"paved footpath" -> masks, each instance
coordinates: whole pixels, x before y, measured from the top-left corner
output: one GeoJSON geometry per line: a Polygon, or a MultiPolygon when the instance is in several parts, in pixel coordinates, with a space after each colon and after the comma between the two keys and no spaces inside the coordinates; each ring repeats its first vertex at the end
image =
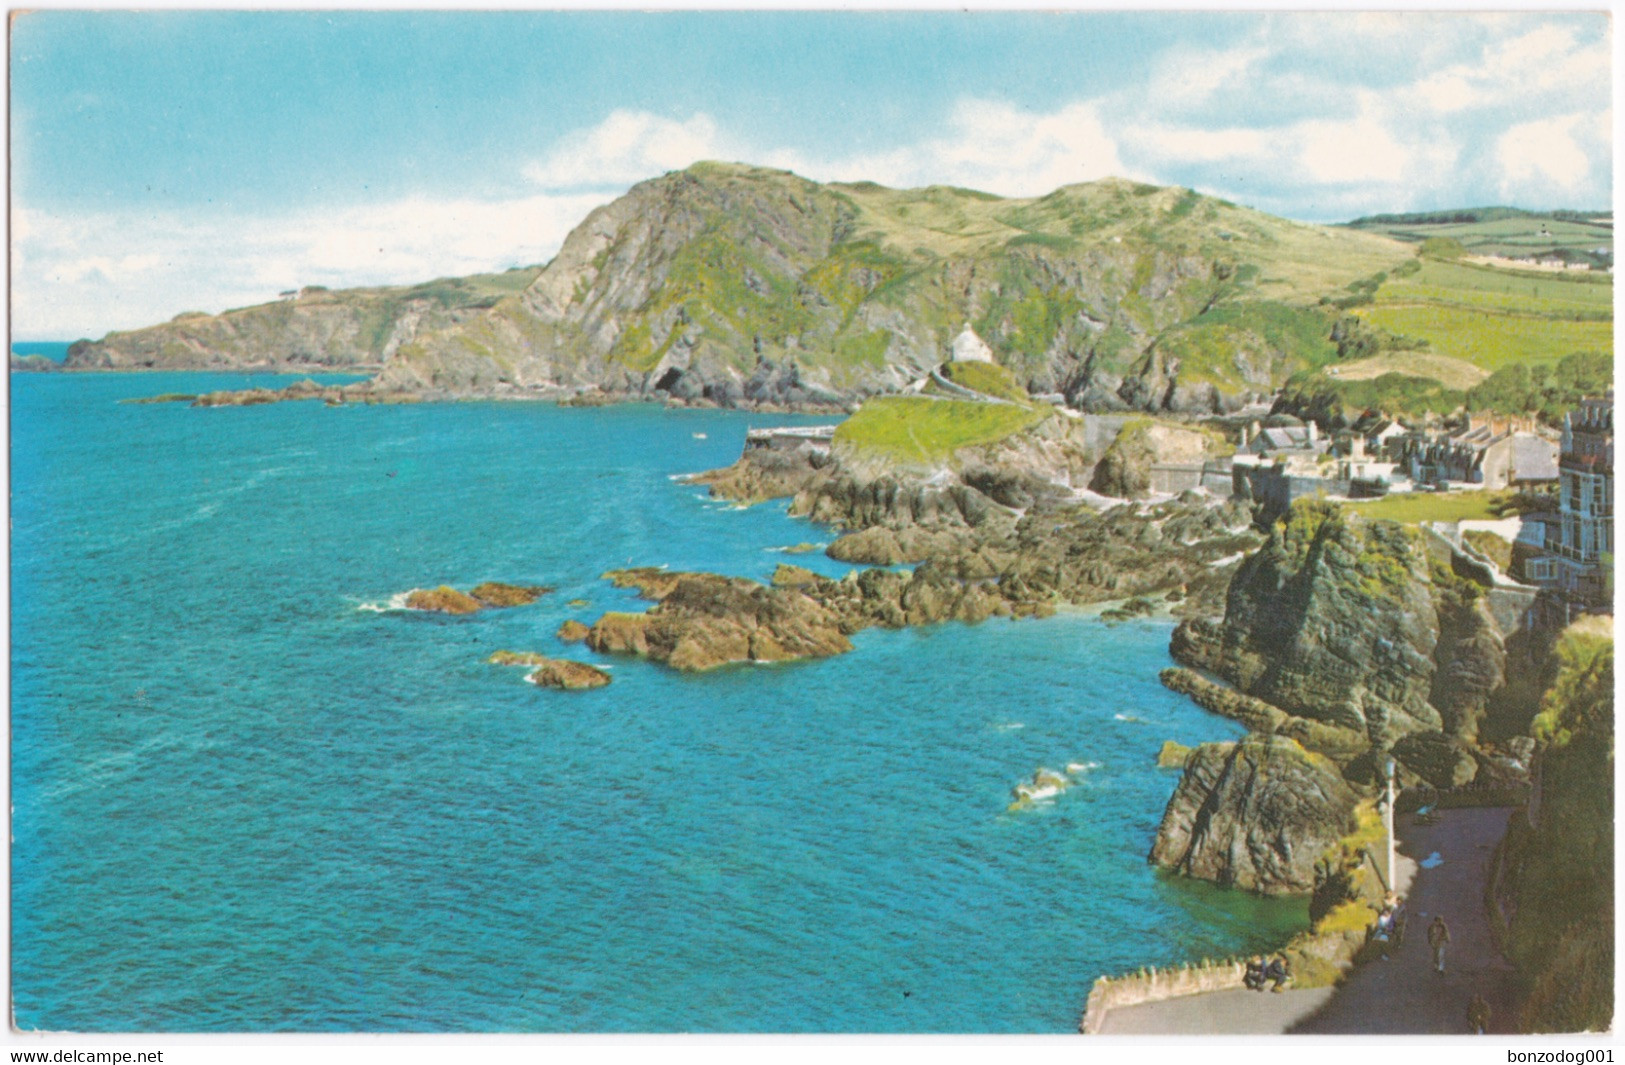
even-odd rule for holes
{"type": "Polygon", "coordinates": [[[1510,1031],[1512,969],[1493,947],[1483,900],[1490,858],[1512,811],[1506,808],[1442,810],[1436,825],[1419,825],[1406,816],[1399,827],[1399,852],[1417,869],[1408,891],[1409,922],[1405,945],[1392,953],[1389,961],[1374,961],[1355,969],[1336,987],[1274,993],[1237,990],[1189,996],[1111,1011],[1099,1034],[1254,1034],[1471,1033],[1464,1015],[1472,994],[1482,993],[1492,1008],[1491,1032],[1510,1031]],[[1433,972],[1425,929],[1436,913],[1442,913],[1451,932],[1444,975],[1433,972]],[[1430,868],[1424,865],[1435,852],[1444,860],[1430,868]]]}
{"type": "Polygon", "coordinates": [[[1493,945],[1484,898],[1491,858],[1513,811],[1508,808],[1442,810],[1437,825],[1414,825],[1401,834],[1401,851],[1421,863],[1436,851],[1443,861],[1437,868],[1420,868],[1408,902],[1410,916],[1405,944],[1386,962],[1374,961],[1350,973],[1323,1008],[1287,1030],[1293,1033],[1338,1034],[1367,1033],[1472,1034],[1465,1015],[1472,994],[1481,993],[1492,1007],[1490,1032],[1512,1032],[1512,968],[1493,945]],[[1434,972],[1425,930],[1436,914],[1442,914],[1451,932],[1443,975],[1434,972]]]}

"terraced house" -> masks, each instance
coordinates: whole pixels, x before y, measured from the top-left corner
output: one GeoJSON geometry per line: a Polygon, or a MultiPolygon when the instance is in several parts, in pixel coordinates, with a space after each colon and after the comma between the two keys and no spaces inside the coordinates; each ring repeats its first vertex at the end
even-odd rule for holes
{"type": "Polygon", "coordinates": [[[1464,427],[1444,432],[1415,432],[1395,439],[1390,445],[1396,460],[1417,484],[1460,482],[1496,490],[1519,484],[1549,483],[1557,479],[1557,443],[1534,433],[1532,424],[1514,419],[1490,419],[1471,415],[1464,427]]]}
{"type": "Polygon", "coordinates": [[[1553,620],[1565,624],[1577,614],[1612,611],[1613,531],[1612,461],[1613,457],[1613,395],[1610,391],[1604,398],[1585,399],[1579,408],[1565,415],[1560,458],[1560,508],[1558,520],[1547,524],[1545,555],[1526,564],[1526,575],[1552,592],[1553,620]]]}

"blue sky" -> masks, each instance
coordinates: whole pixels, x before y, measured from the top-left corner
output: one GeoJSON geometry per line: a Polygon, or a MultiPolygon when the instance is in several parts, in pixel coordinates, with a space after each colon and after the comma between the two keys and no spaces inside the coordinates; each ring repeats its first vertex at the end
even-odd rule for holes
{"type": "Polygon", "coordinates": [[[1612,186],[1611,44],[1606,16],[1545,14],[915,13],[614,13],[39,12],[18,17],[12,36],[13,335],[67,339],[265,300],[296,284],[387,284],[544,261],[583,214],[638,181],[707,157],[782,165],[814,179],[965,185],[1009,195],[1040,195],[1060,185],[1115,174],[1195,188],[1293,218],[1335,222],[1364,213],[1481,204],[1607,207],[1612,186]]]}

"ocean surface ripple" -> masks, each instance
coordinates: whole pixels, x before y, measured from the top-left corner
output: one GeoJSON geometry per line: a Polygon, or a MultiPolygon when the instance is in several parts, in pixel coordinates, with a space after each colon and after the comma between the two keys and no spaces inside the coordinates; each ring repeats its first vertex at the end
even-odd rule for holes
{"type": "MultiPolygon", "coordinates": [[[[684,676],[637,660],[601,660],[552,636],[561,621],[641,606],[598,575],[634,562],[766,578],[783,556],[768,548],[831,538],[776,505],[723,509],[671,475],[731,463],[749,426],[818,420],[624,407],[585,410],[498,403],[329,409],[310,403],[208,410],[116,403],[124,397],[241,386],[240,376],[143,374],[13,376],[13,996],[20,1028],[96,1031],[412,1031],[1069,1032],[1097,973],[1272,945],[1305,920],[1303,903],[1259,900],[1159,876],[1144,860],[1175,776],[1153,765],[1163,739],[1192,743],[1239,733],[1158,686],[1169,627],[1148,620],[1109,627],[1086,615],[866,633],[839,659],[684,676]],[[538,605],[455,619],[386,609],[406,588],[489,579],[556,585],[538,605]],[[588,693],[545,692],[482,660],[497,648],[564,654],[614,666],[614,684],[588,693]],[[1039,765],[1088,767],[1054,801],[1010,811],[1011,790],[1039,765]]],[[[836,575],[847,567],[811,553],[794,561],[836,575]]]]}

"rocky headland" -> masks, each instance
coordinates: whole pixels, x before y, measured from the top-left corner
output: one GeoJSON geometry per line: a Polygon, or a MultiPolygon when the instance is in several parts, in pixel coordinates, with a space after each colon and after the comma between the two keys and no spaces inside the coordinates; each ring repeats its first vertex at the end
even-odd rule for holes
{"type": "Polygon", "coordinates": [[[782,171],[735,164],[704,163],[645,182],[585,217],[546,266],[387,288],[291,291],[275,302],[213,314],[185,313],[166,323],[75,343],[67,354],[68,369],[240,369],[373,372],[377,390],[437,398],[520,396],[600,401],[646,399],[741,408],[841,410],[926,377],[967,322],[1016,376],[1023,394],[1056,396],[1077,409],[1213,413],[1271,394],[1296,372],[1332,359],[1334,317],[1316,300],[1413,257],[1410,247],[1373,234],[1292,222],[1192,192],[1114,179],[1064,187],[1038,199],[1009,199],[946,186],[900,191],[869,183],[819,184],[782,171]]]}
{"type": "MultiPolygon", "coordinates": [[[[718,497],[749,503],[789,497],[791,513],[835,526],[841,532],[825,552],[834,559],[876,566],[835,579],[781,563],[769,584],[735,578],[646,568],[616,571],[605,576],[658,604],[643,614],[614,612],[599,618],[585,638],[594,650],[642,655],[684,670],[702,670],[733,662],[820,657],[851,651],[850,636],[866,628],[1049,615],[1061,607],[1151,596],[1181,612],[1214,608],[1240,555],[1260,542],[1248,510],[1195,492],[1176,498],[1114,504],[1083,492],[1101,452],[1083,420],[1022,407],[1011,430],[984,442],[927,451],[902,460],[865,435],[876,428],[861,410],[826,443],[815,437],[784,447],[749,447],[736,464],[690,478],[718,497]]],[[[914,443],[927,434],[930,416],[922,405],[908,412],[919,417],[914,443]]]]}
{"type": "Polygon", "coordinates": [[[1270,526],[1266,540],[1234,569],[1219,611],[1182,621],[1171,639],[1171,653],[1184,665],[1162,672],[1164,685],[1247,727],[1249,735],[1237,743],[1203,744],[1188,752],[1171,743],[1164,759],[1182,769],[1148,858],[1171,871],[1266,894],[1309,894],[1312,926],[1284,947],[1299,987],[1330,983],[1357,957],[1389,887],[1377,859],[1384,833],[1375,806],[1390,759],[1400,786],[1442,792],[1474,784],[1513,797],[1529,787],[1531,760],[1541,728],[1530,685],[1508,685],[1509,645],[1524,657],[1545,660],[1527,632],[1503,633],[1490,609],[1477,570],[1413,529],[1360,517],[1329,503],[1302,500],[1270,526]]]}

